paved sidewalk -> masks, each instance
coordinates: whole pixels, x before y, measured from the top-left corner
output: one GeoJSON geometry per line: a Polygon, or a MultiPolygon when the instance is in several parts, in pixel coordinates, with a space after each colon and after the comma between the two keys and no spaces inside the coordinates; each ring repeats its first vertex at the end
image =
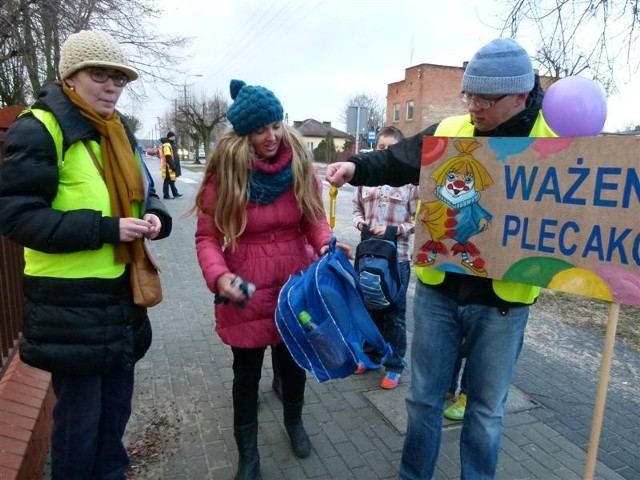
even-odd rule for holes
{"type": "MultiPolygon", "coordinates": [[[[174,217],[174,230],[170,238],[151,245],[163,270],[164,303],[149,310],[155,336],[148,355],[138,364],[133,416],[126,435],[134,464],[130,478],[177,480],[232,480],[238,455],[232,432],[231,390],[232,386],[231,353],[213,331],[213,297],[204,284],[195,256],[194,239],[195,220],[182,214],[191,206],[199,178],[185,165],[186,174],[177,181],[182,198],[166,202],[174,217]]],[[[582,479],[597,382],[602,339],[564,325],[533,309],[523,353],[517,368],[508,406],[498,479],[582,479]]],[[[271,390],[271,363],[267,354],[261,383],[259,444],[263,480],[395,479],[398,470],[406,421],[403,398],[410,380],[410,371],[403,375],[401,387],[392,392],[379,389],[381,373],[375,372],[321,384],[308,376],[304,421],[314,446],[311,457],[301,460],[293,456],[283,424],[281,404],[271,390]]],[[[640,402],[639,398],[640,354],[617,347],[612,372],[596,473],[598,480],[640,479],[640,402]]],[[[458,445],[460,426],[452,423],[445,425],[436,479],[459,479],[458,445]]],[[[339,238],[355,245],[357,238],[350,221],[350,206],[341,207],[349,216],[339,220],[335,232],[339,238]]],[[[350,196],[345,193],[338,201],[350,204],[350,196]]],[[[411,335],[413,320],[409,317],[408,328],[411,335]]],[[[150,159],[151,171],[158,170],[150,159]]]]}

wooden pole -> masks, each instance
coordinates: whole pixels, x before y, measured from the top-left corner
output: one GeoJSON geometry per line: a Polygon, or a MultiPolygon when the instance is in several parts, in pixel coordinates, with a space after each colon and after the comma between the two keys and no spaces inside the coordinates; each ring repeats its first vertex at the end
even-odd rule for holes
{"type": "Polygon", "coordinates": [[[616,303],[611,303],[609,311],[602,357],[598,386],[592,421],[591,432],[588,448],[587,457],[583,476],[583,480],[593,480],[596,464],[597,455],[602,426],[607,392],[613,356],[616,330],[619,317],[620,304],[616,303]]]}

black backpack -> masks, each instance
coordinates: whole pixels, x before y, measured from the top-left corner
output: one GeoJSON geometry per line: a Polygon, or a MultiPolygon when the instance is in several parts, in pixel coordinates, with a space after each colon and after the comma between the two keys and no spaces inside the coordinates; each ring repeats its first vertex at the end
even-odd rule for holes
{"type": "Polygon", "coordinates": [[[385,310],[395,305],[402,293],[403,289],[398,258],[396,237],[397,233],[397,227],[387,227],[384,238],[372,237],[368,225],[362,225],[361,240],[356,249],[355,260],[355,270],[357,271],[366,306],[371,310],[385,310]]]}

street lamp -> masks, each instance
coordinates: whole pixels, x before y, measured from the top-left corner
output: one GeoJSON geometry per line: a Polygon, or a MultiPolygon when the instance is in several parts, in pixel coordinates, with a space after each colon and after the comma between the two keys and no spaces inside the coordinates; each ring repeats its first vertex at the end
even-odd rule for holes
{"type": "Polygon", "coordinates": [[[185,77],[185,79],[183,84],[183,88],[184,104],[186,108],[187,100],[187,80],[191,77],[203,77],[203,74],[190,74],[185,77]]]}
{"type": "MultiPolygon", "coordinates": [[[[183,85],[183,98],[184,102],[183,106],[186,112],[187,109],[187,80],[191,77],[203,77],[203,74],[188,74],[185,78],[183,85]]],[[[185,141],[184,136],[182,136],[182,146],[184,149],[185,141]]],[[[198,163],[197,153],[196,152],[195,159],[196,163],[198,163]]]]}

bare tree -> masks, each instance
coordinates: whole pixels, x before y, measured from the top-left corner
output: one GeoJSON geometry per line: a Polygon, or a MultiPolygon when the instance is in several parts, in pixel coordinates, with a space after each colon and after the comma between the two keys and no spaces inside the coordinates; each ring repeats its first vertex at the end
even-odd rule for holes
{"type": "Polygon", "coordinates": [[[354,139],[354,143],[357,145],[356,150],[360,151],[360,148],[368,148],[367,136],[361,133],[363,130],[368,131],[375,131],[384,126],[386,109],[386,103],[380,98],[367,93],[355,94],[348,98],[345,104],[341,119],[346,125],[349,108],[354,106],[367,108],[368,114],[368,118],[365,125],[360,125],[360,134],[354,139]]]}
{"type": "Polygon", "coordinates": [[[380,98],[367,93],[360,93],[350,96],[346,102],[341,119],[346,125],[347,113],[350,106],[358,106],[367,108],[369,112],[369,116],[366,127],[369,130],[376,130],[384,125],[386,109],[386,103],[380,98]]]}
{"type": "MultiPolygon", "coordinates": [[[[174,101],[174,107],[173,118],[178,132],[182,132],[189,136],[195,145],[203,144],[205,151],[205,157],[208,157],[209,146],[219,133],[226,128],[227,124],[226,115],[228,107],[228,102],[220,93],[216,92],[212,97],[204,97],[191,99],[186,97],[179,101],[174,101]]],[[[193,162],[200,163],[197,153],[193,162]]]]}
{"type": "Polygon", "coordinates": [[[178,58],[179,48],[184,47],[189,41],[188,37],[164,35],[155,31],[153,21],[159,17],[161,12],[156,0],[131,0],[124,2],[120,0],[1,0],[0,5],[0,95],[0,104],[29,103],[45,83],[58,79],[58,65],[60,58],[60,47],[68,36],[83,29],[100,29],[108,32],[128,48],[132,67],[140,72],[142,80],[131,85],[133,97],[144,97],[150,83],[174,81],[170,74],[178,58]]]}
{"type": "Polygon", "coordinates": [[[638,46],[640,19],[638,8],[639,4],[638,0],[587,0],[578,2],[573,0],[504,0],[508,10],[501,30],[515,37],[520,30],[528,35],[534,32],[539,45],[534,58],[542,68],[540,73],[557,78],[574,75],[589,76],[603,87],[607,94],[616,93],[620,75],[629,78],[638,72],[640,65],[638,46]]]}

